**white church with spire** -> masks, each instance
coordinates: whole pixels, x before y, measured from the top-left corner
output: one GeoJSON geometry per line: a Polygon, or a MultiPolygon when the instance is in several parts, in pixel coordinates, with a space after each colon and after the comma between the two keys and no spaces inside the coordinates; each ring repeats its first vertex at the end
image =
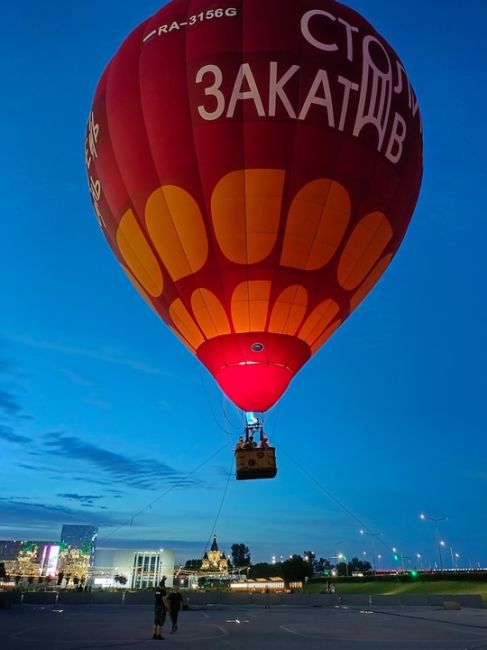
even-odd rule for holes
{"type": "Polygon", "coordinates": [[[201,571],[217,572],[222,573],[228,573],[228,560],[224,552],[220,551],[217,544],[216,535],[215,535],[209,552],[205,552],[202,560],[201,571]]]}

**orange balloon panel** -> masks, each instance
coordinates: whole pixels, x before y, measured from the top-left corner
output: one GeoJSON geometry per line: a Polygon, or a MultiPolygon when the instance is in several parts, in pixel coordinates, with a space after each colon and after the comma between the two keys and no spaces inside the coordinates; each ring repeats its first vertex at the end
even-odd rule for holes
{"type": "Polygon", "coordinates": [[[91,195],[99,223],[112,249],[135,286],[163,320],[211,372],[228,397],[244,410],[265,411],[277,401],[300,368],[328,339],[379,280],[401,243],[415,206],[422,178],[422,137],[418,105],[403,66],[391,47],[358,13],[332,0],[223,0],[209,7],[207,0],[173,0],[132,32],[108,65],[96,89],[86,135],[86,160],[91,195]]]}

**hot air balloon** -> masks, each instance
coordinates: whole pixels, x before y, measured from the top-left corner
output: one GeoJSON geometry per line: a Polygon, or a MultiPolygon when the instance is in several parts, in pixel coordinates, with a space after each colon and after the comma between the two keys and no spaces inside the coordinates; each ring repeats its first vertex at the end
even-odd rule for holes
{"type": "MultiPolygon", "coordinates": [[[[86,131],[86,164],[92,201],[101,228],[122,268],[144,298],[189,350],[205,365],[229,399],[245,412],[263,413],[276,403],[300,368],[315,354],[360,303],[388,267],[405,234],[418,197],[422,175],[422,129],[418,103],[400,59],[380,34],[357,12],[333,0],[172,0],[130,33],[104,71],[96,89],[86,131]]],[[[248,471],[261,462],[261,476],[273,463],[260,457],[246,464],[248,471]]],[[[261,423],[247,422],[246,432],[260,431],[261,423]]]]}

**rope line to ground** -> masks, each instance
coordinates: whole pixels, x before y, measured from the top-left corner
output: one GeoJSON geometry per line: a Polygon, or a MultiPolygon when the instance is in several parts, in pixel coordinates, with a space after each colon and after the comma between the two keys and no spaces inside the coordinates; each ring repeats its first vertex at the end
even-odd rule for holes
{"type": "MultiPolygon", "coordinates": [[[[278,449],[297,467],[306,475],[308,479],[314,483],[327,497],[337,505],[356,522],[362,527],[360,528],[370,532],[370,527],[327,488],[319,481],[304,467],[288,454],[280,444],[278,449]]],[[[385,540],[378,536],[378,540],[383,547],[389,550],[391,547],[387,544],[385,540]]]]}
{"type": "Polygon", "coordinates": [[[226,483],[220,504],[217,514],[214,521],[212,529],[205,548],[205,552],[206,554],[211,538],[215,534],[216,526],[218,522],[223,506],[228,490],[230,479],[234,473],[234,460],[232,457],[232,462],[229,469],[226,483]]]}
{"type": "MultiPolygon", "coordinates": [[[[173,490],[178,487],[178,484],[173,484],[149,503],[131,517],[122,523],[117,527],[108,533],[98,541],[102,542],[111,537],[116,533],[127,526],[132,526],[135,519],[146,511],[152,508],[152,506],[173,490]]],[[[223,445],[181,478],[183,480],[188,478],[197,472],[214,458],[221,453],[221,451],[227,448],[226,444],[223,445]]]]}

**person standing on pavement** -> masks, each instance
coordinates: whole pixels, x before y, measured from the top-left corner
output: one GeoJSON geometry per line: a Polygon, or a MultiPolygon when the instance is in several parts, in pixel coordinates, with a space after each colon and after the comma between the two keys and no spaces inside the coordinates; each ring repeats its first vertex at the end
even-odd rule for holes
{"type": "Polygon", "coordinates": [[[178,627],[177,625],[179,612],[182,608],[183,604],[183,600],[181,594],[179,593],[179,589],[176,585],[167,597],[169,613],[171,619],[172,625],[171,634],[177,631],[178,627]]]}
{"type": "Polygon", "coordinates": [[[160,634],[164,625],[166,616],[166,611],[168,607],[167,596],[165,585],[166,576],[163,577],[155,591],[154,623],[153,624],[153,639],[163,640],[165,638],[160,634]]]}

